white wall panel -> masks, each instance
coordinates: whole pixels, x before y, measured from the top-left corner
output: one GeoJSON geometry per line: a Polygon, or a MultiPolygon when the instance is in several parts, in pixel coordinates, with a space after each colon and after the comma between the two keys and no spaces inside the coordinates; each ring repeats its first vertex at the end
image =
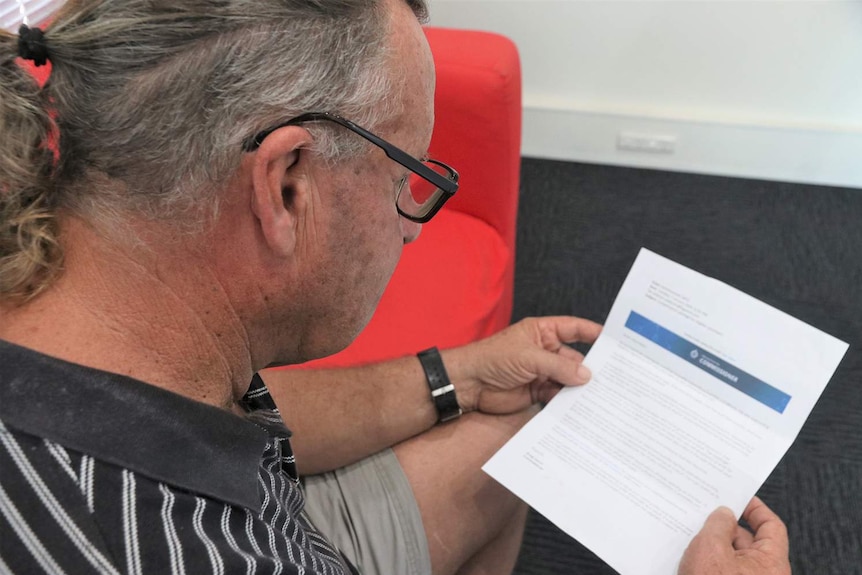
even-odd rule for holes
{"type": "Polygon", "coordinates": [[[677,1],[634,0],[430,0],[433,25],[492,30],[510,36],[519,47],[524,71],[524,155],[862,187],[862,1],[731,1],[727,0],[677,1]],[[673,154],[624,151],[615,148],[620,131],[644,131],[648,134],[677,136],[673,154]]]}

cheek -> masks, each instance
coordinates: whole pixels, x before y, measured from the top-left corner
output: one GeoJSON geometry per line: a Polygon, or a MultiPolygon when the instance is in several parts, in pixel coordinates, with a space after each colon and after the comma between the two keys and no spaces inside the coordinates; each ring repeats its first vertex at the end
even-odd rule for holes
{"type": "Polygon", "coordinates": [[[394,206],[388,206],[393,213],[378,212],[379,216],[373,223],[366,228],[366,237],[363,243],[367,248],[366,272],[375,276],[374,283],[385,285],[391,276],[400,257],[404,242],[403,230],[400,217],[395,210],[394,206]]]}
{"type": "Polygon", "coordinates": [[[337,248],[341,255],[342,272],[345,281],[351,283],[350,288],[355,292],[359,291],[367,293],[368,297],[379,296],[392,274],[399,259],[405,240],[416,236],[416,224],[399,217],[396,207],[395,186],[389,176],[368,170],[361,174],[355,173],[351,183],[362,182],[358,187],[341,189],[339,221],[335,224],[337,248]]]}
{"type": "Polygon", "coordinates": [[[375,296],[379,294],[388,281],[400,257],[404,239],[401,220],[392,202],[368,202],[370,209],[355,214],[347,221],[342,221],[342,230],[346,232],[338,235],[338,250],[341,254],[341,272],[353,291],[372,292],[375,296]]]}

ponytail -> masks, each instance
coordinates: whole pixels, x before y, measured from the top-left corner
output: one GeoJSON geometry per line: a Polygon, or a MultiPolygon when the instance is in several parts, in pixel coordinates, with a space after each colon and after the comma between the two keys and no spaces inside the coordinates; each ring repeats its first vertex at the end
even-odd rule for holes
{"type": "Polygon", "coordinates": [[[19,65],[20,46],[25,43],[9,33],[0,32],[0,301],[23,301],[31,298],[47,286],[62,265],[62,256],[56,236],[57,230],[51,192],[54,155],[48,144],[52,127],[47,98],[32,75],[19,65]]]}

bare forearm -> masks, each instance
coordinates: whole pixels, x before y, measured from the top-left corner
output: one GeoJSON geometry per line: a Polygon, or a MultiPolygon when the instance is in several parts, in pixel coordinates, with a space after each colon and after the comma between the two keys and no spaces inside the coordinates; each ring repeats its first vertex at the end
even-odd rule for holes
{"type": "MultiPolygon", "coordinates": [[[[304,474],[318,473],[346,465],[426,431],[436,424],[438,416],[422,366],[415,355],[387,362],[363,367],[334,370],[266,371],[261,374],[294,435],[292,442],[300,472],[304,474]]],[[[589,371],[581,365],[584,356],[562,343],[568,341],[593,342],[601,329],[599,325],[578,317],[528,318],[487,339],[441,352],[442,360],[462,410],[501,415],[519,412],[538,402],[546,402],[564,385],[579,385],[589,380],[589,371]]]]}
{"type": "Polygon", "coordinates": [[[301,474],[319,473],[349,464],[373,453],[427,430],[435,424],[437,416],[421,366],[415,357],[406,357],[388,362],[355,368],[324,370],[265,371],[261,373],[287,424],[294,434],[291,440],[301,474]]]}

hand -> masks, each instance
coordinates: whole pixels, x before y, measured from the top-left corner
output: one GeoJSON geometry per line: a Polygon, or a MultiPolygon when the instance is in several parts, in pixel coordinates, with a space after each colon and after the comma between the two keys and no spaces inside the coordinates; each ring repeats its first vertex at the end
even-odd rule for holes
{"type": "Polygon", "coordinates": [[[753,529],[753,533],[739,526],[733,513],[727,508],[719,508],[709,516],[702,529],[689,545],[680,563],[679,575],[790,575],[791,569],[788,557],[789,547],[787,531],[781,519],[755,496],[743,513],[743,517],[753,529]]]}
{"type": "Polygon", "coordinates": [[[444,351],[444,361],[457,391],[459,402],[464,411],[478,411],[494,414],[504,414],[519,411],[539,402],[547,402],[564,386],[585,384],[592,375],[582,363],[584,355],[565,344],[572,342],[593,343],[601,331],[601,326],[591,321],[574,317],[543,317],[525,319],[484,340],[460,348],[444,351]]]}

